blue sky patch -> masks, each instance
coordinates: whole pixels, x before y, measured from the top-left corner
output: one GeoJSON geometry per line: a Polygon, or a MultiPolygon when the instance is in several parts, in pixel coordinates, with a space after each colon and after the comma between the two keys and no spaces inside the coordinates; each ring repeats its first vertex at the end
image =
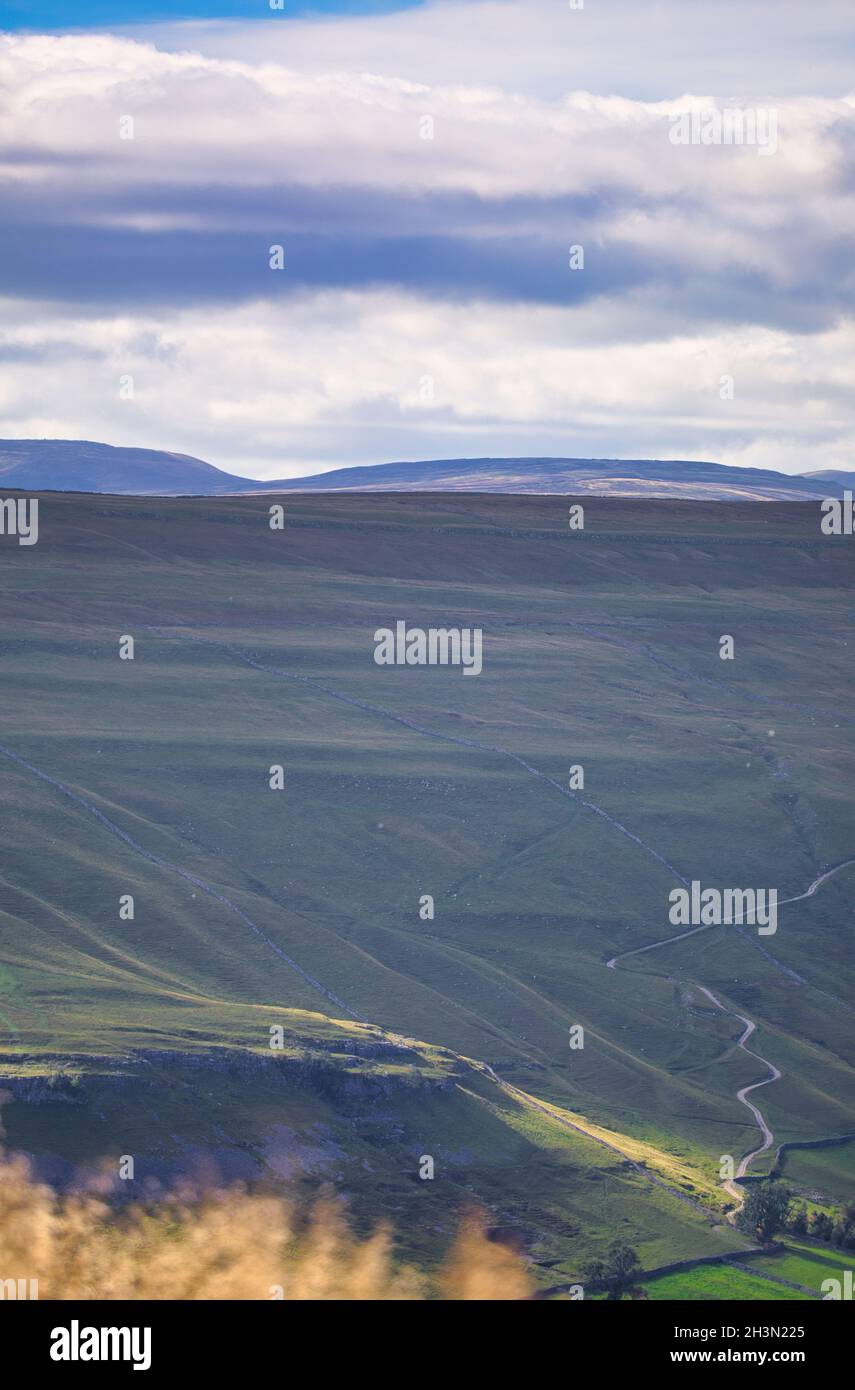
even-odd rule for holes
{"type": "Polygon", "coordinates": [[[71,28],[110,27],[200,19],[270,19],[306,18],[314,15],[356,15],[381,14],[418,7],[422,0],[285,0],[284,11],[271,11],[268,0],[175,0],[171,3],[167,0],[77,0],[71,8],[66,0],[5,0],[0,21],[0,30],[67,30],[71,28]]]}

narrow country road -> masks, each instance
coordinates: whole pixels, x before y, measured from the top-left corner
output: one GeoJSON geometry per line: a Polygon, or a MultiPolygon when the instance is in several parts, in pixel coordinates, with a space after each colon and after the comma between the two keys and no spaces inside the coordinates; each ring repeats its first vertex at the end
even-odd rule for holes
{"type": "MultiPolygon", "coordinates": [[[[748,1093],[781,1078],[782,1072],[771,1062],[745,1046],[747,1039],[756,1031],[756,1024],[747,1017],[727,1008],[706,986],[698,985],[699,989],[718,1009],[736,1018],[746,1026],[736,1045],[746,1053],[769,1068],[769,1075],[759,1081],[750,1084],[737,1091],[737,1099],[750,1110],[761,1132],[763,1142],[759,1147],[742,1157],[736,1170],[735,1178],[744,1178],[752,1161],[770,1148],[774,1141],[774,1136],[759,1108],[746,1098],[748,1093]]],[[[726,1182],[722,1185],[741,1201],[745,1198],[733,1184],[726,1182]]]]}
{"type": "MultiPolygon", "coordinates": [[[[618,954],[607,962],[607,968],[614,969],[620,961],[657,949],[700,933],[720,924],[713,923],[702,925],[670,937],[618,954]]],[[[780,907],[804,900],[813,896],[821,885],[842,870],[855,864],[855,859],[850,859],[828,869],[816,878],[804,892],[791,898],[780,900],[776,906],[780,907]]]]}
{"type": "Polygon", "coordinates": [[[842,862],[828,870],[816,878],[805,892],[797,896],[782,901],[779,906],[801,901],[813,896],[821,885],[840,871],[855,864],[855,858],[842,862]]]}
{"type": "MultiPolygon", "coordinates": [[[[736,1099],[750,1111],[761,1133],[762,1142],[757,1148],[742,1156],[736,1170],[735,1179],[744,1178],[752,1162],[770,1148],[774,1142],[774,1134],[759,1108],[747,1098],[750,1092],[780,1079],[783,1073],[771,1062],[746,1046],[746,1042],[756,1030],[756,1025],[752,1020],[723,1004],[709,988],[697,983],[697,988],[721,1011],[739,1020],[745,1027],[736,1045],[749,1056],[763,1064],[768,1070],[769,1075],[736,1091],[736,1099]]],[[[607,968],[615,969],[620,961],[683,940],[709,928],[705,925],[618,955],[607,961],[607,968]]],[[[803,893],[781,901],[778,906],[802,901],[813,896],[820,886],[842,870],[855,864],[854,858],[832,867],[816,877],[803,893]]],[[[725,1180],[721,1185],[741,1206],[745,1200],[744,1190],[737,1187],[735,1180],[725,1180]]]]}

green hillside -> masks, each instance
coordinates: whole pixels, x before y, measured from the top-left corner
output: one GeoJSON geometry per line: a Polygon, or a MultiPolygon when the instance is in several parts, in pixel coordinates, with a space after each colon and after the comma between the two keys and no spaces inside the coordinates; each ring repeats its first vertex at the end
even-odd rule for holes
{"type": "MultiPolygon", "coordinates": [[[[855,1132],[855,1036],[852,1025],[854,867],[841,869],[805,900],[781,906],[776,936],[726,925],[607,967],[613,957],[672,935],[667,896],[680,880],[777,889],[781,899],[799,896],[826,870],[855,857],[851,622],[855,573],[851,540],[820,537],[818,505],[586,500],[584,533],[567,528],[567,498],[405,495],[287,497],[284,530],[270,530],[266,499],[170,500],[43,494],[37,546],[0,537],[0,649],[4,707],[0,799],[6,836],[0,883],[0,1019],[3,1073],[9,1078],[84,1072],[86,1096],[144,1051],[209,1055],[224,1047],[266,1051],[272,1026],[285,1025],[297,1051],[331,1045],[362,1023],[448,1053],[442,1067],[487,1063],[502,1081],[586,1126],[619,1136],[717,1206],[720,1158],[757,1148],[759,1130],[735,1093],[768,1070],[739,1047],[739,1013],[758,1025],[750,1047],[783,1073],[754,1094],[778,1142],[855,1132]],[[376,666],[373,632],[400,619],[414,626],[479,626],[484,632],[484,671],[376,666]],[[584,765],[584,791],[567,793],[570,765],[584,765]],[[720,635],[734,635],[736,660],[719,660],[720,635]],[[119,660],[121,636],[135,637],[135,660],[119,660]],[[269,768],[283,765],[284,790],[269,789],[269,768]],[[134,895],[134,920],[120,919],[119,898],[134,895]],[[434,920],[418,915],[423,894],[435,898],[434,920]],[[586,1030],[583,1050],[567,1045],[574,1024],[586,1030]]],[[[395,1118],[406,1153],[462,1153],[460,1188],[514,1217],[537,1249],[557,1221],[576,1234],[549,1257],[572,1275],[575,1254],[623,1230],[614,1193],[623,1182],[646,1267],[736,1239],[590,1141],[515,1098],[478,1069],[474,1090],[457,1077],[432,1107],[395,1118]],[[521,1213],[534,1149],[538,1177],[531,1219],[521,1213]],[[509,1154],[499,1182],[490,1156],[509,1154]]],[[[124,1148],[121,1125],[84,1126],[85,1101],[65,1138],[22,1100],[7,1108],[8,1143],[77,1162],[124,1148]]],[[[333,1097],[322,1121],[346,1155],[340,1177],[369,1213],[391,1214],[399,1195],[346,1177],[358,1154],[338,1133],[345,1114],[333,1097]]],[[[223,1096],[220,1135],[262,1146],[276,1107],[254,1080],[251,1122],[223,1096]]],[[[205,1115],[174,1096],[175,1117],[146,1116],[145,1131],[167,1152],[181,1116],[186,1143],[211,1144],[205,1115]]],[[[399,1214],[425,1196],[408,1175],[399,1214]]],[[[831,1178],[844,1150],[825,1150],[822,1160],[831,1178]]],[[[315,1068],[300,1084],[311,1100],[315,1068]]]]}

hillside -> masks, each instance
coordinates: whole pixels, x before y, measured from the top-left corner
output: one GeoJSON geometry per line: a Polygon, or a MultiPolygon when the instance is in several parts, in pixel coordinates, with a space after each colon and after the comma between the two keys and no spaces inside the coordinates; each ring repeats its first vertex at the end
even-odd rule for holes
{"type": "Polygon", "coordinates": [[[113,1064],[94,1058],[48,1082],[41,1065],[6,1083],[13,1097],[1,1108],[9,1149],[31,1155],[36,1175],[60,1190],[96,1184],[120,1200],[175,1181],[222,1187],[236,1181],[283,1188],[305,1206],[330,1185],[341,1193],[358,1228],[367,1233],[380,1218],[392,1227],[404,1257],[428,1269],[441,1259],[474,1198],[491,1213],[495,1229],[526,1255],[542,1287],[578,1276],[583,1259],[607,1244],[615,1221],[626,1226],[649,1268],[674,1259],[744,1249],[751,1243],[703,1210],[702,1199],[716,1209],[715,1190],[698,1189],[691,1176],[648,1146],[630,1146],[627,1154],[580,1131],[566,1112],[542,1110],[525,1096],[505,1091],[479,1063],[371,1028],[328,1023],[324,1018],[280,1009],[275,1016],[287,1029],[287,1051],[277,1056],[224,1047],[202,1054],[147,1049],[113,1064]],[[130,1184],[115,1175],[119,1153],[133,1154],[136,1172],[130,1184]],[[434,1178],[421,1182],[418,1173],[425,1153],[435,1162],[434,1178]]]}
{"type": "MultiPolygon", "coordinates": [[[[9,1144],[39,1155],[46,1173],[126,1152],[146,1154],[159,1172],[181,1171],[183,1149],[207,1154],[233,1174],[236,1150],[278,1153],[281,1167],[339,1183],[367,1219],[427,1199],[413,1167],[421,1154],[441,1155],[456,1205],[476,1196],[567,1274],[618,1230],[642,1248],[647,1265],[721,1248],[719,1160],[757,1148],[758,1128],[736,1093],[777,1067],[782,1077],[755,1094],[778,1143],[851,1133],[855,1094],[852,1018],[855,813],[852,796],[852,541],[820,536],[818,505],[586,499],[585,531],[568,531],[566,501],[544,496],[293,496],[277,533],[262,498],[156,500],[44,494],[37,546],[0,543],[4,723],[0,791],[7,846],[0,877],[0,1013],[2,1072],[19,1098],[4,1110],[9,1144]],[[679,879],[777,888],[783,902],[776,936],[723,927],[628,958],[625,953],[672,937],[667,896],[679,879]],[[413,625],[476,625],[484,630],[484,672],[472,681],[453,668],[378,667],[372,659],[374,630],[402,619],[413,625]],[[260,1075],[245,1089],[217,1078],[221,1050],[269,1055],[270,1027],[282,1025],[299,1081],[285,1097],[260,1075]],[[707,1204],[707,1215],[624,1163],[632,1160],[707,1204]],[[39,1077],[82,1077],[48,1106],[39,1077]],[[125,1105],[120,1098],[139,1072],[164,1078],[125,1105]],[[570,765],[584,765],[584,793],[567,791],[570,765]],[[735,635],[736,660],[719,660],[720,634],[735,635]],[[756,1025],[751,1054],[738,1045],[745,1016],[756,1025]],[[135,637],[134,661],[119,660],[121,636],[135,637]],[[269,788],[272,765],[285,768],[284,790],[269,788]],[[435,898],[434,920],[419,917],[423,894],[435,898]],[[218,1099],[204,1101],[193,1058],[218,1099]],[[582,1025],[585,1047],[570,1048],[570,1029],[582,1025]],[[120,917],[120,899],[131,893],[134,918],[120,917]],[[354,1130],[353,1099],[370,1133],[354,1130]]],[[[846,1183],[850,1154],[829,1148],[822,1156],[830,1187],[846,1183]]]]}
{"type": "Polygon", "coordinates": [[[201,460],[187,455],[142,448],[127,448],[80,440],[0,440],[0,487],[7,489],[51,490],[143,495],[209,494],[243,488],[248,480],[224,472],[201,460]]]}
{"type": "Polygon", "coordinates": [[[813,482],[819,482],[835,484],[842,488],[851,490],[855,485],[855,471],[850,471],[835,469],[813,471],[802,475],[813,482]]]}
{"type": "Polygon", "coordinates": [[[430,460],[338,469],[306,477],[262,481],[230,474],[194,457],[154,450],[115,447],[88,441],[36,440],[0,440],[0,486],[33,490],[46,489],[132,495],[230,495],[290,491],[441,491],[502,493],[583,494],[652,498],[663,497],[718,501],[789,500],[842,495],[849,475],[831,470],[802,476],[695,461],[605,460],[536,458],[430,460]]]}
{"type": "Polygon", "coordinates": [[[531,458],[483,459],[452,459],[383,464],[370,467],[341,469],[312,477],[267,484],[268,488],[304,491],[342,490],[403,491],[427,490],[502,493],[585,494],[649,498],[668,497],[714,501],[793,500],[839,494],[841,490],[827,473],[816,479],[759,469],[750,469],[696,461],[549,459],[531,458]]]}

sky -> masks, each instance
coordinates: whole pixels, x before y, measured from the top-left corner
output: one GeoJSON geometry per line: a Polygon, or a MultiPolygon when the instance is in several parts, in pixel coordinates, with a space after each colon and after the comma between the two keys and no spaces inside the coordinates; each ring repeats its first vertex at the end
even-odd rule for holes
{"type": "MultiPolygon", "coordinates": [[[[255,20],[267,18],[276,5],[270,5],[269,0],[178,0],[178,4],[163,0],[159,3],[142,3],[138,0],[74,0],[73,8],[67,0],[4,0],[2,19],[5,30],[68,30],[72,25],[76,28],[110,27],[196,19],[232,19],[255,20]]],[[[312,15],[344,15],[385,13],[410,8],[423,0],[282,0],[282,19],[312,15]]]]}
{"type": "Polygon", "coordinates": [[[237,473],[270,478],[408,458],[503,456],[691,458],[793,471],[855,467],[855,77],[852,0],[718,0],[583,0],[429,0],[418,4],[331,0],[273,10],[269,0],[185,0],[179,5],[97,0],[67,0],[1,0],[0,30],[0,437],[83,438],[190,453],[237,473]],[[722,112],[745,121],[747,143],[725,143],[722,112]]]}

